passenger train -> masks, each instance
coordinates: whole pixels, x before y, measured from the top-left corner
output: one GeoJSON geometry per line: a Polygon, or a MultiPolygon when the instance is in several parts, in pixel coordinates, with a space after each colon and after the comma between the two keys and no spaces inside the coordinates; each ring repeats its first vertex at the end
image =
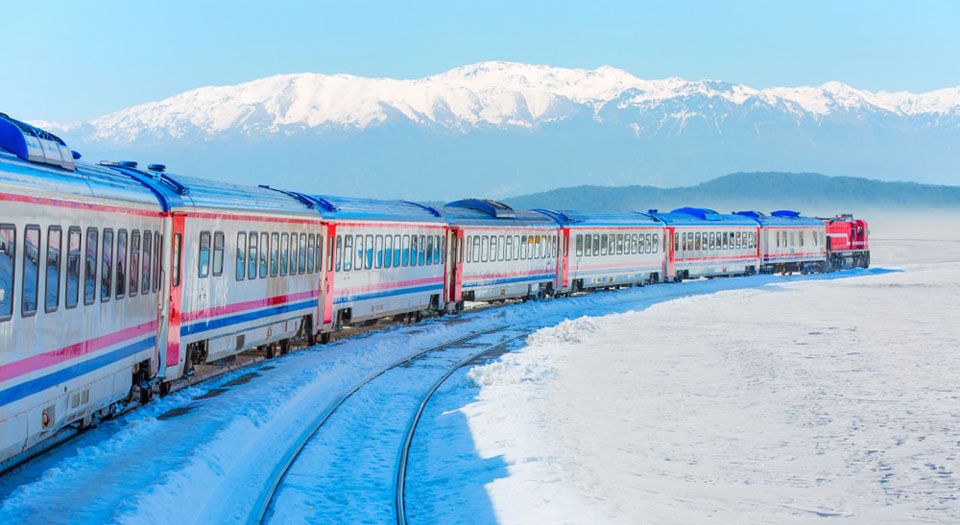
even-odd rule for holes
{"type": "Polygon", "coordinates": [[[868,224],[845,214],[829,219],[808,218],[792,211],[719,213],[705,208],[680,208],[670,212],[602,213],[550,210],[517,210],[493,200],[464,199],[437,208],[414,202],[342,198],[263,186],[247,187],[169,173],[164,165],[129,162],[86,163],[57,136],[0,113],[0,462],[11,460],[68,425],[87,426],[113,414],[129,401],[149,402],[154,392],[167,393],[172,382],[191,374],[192,367],[258,348],[269,356],[284,351],[294,338],[320,342],[344,327],[389,318],[413,320],[427,313],[459,312],[467,301],[486,302],[556,296],[595,289],[767,272],[813,272],[869,264],[868,224]]]}

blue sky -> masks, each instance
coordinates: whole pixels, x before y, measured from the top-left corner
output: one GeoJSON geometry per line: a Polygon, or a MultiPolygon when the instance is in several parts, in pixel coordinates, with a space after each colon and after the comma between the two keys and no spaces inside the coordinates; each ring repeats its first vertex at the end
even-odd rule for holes
{"type": "Polygon", "coordinates": [[[22,118],[71,121],[89,118],[139,102],[158,99],[204,85],[236,83],[275,74],[307,71],[412,78],[483,60],[506,60],[574,67],[618,66],[642,78],[682,77],[723,79],[762,88],[777,85],[819,84],[834,79],[867,89],[923,91],[960,84],[960,1],[847,1],[758,2],[754,1],[559,2],[418,2],[154,1],[26,2],[22,0],[0,0],[0,17],[5,50],[0,85],[0,110],[22,118]]]}

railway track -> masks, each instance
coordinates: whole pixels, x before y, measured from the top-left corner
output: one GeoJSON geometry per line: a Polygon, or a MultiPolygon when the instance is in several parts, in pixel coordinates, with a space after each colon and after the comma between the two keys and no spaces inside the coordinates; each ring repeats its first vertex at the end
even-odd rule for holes
{"type": "MultiPolygon", "coordinates": [[[[433,375],[422,390],[423,394],[400,403],[405,410],[373,415],[386,429],[382,432],[397,442],[395,459],[389,482],[391,486],[390,495],[383,491],[384,498],[375,505],[364,505],[382,510],[389,507],[398,524],[406,524],[404,495],[410,452],[418,424],[430,400],[438,390],[455,372],[472,363],[504,353],[509,344],[528,334],[528,330],[499,326],[489,329],[470,333],[462,337],[422,350],[393,362],[368,375],[328,405],[306,428],[275,468],[257,499],[248,523],[263,523],[270,520],[280,505],[286,480],[322,429],[340,425],[346,428],[358,424],[357,418],[372,418],[370,410],[356,410],[343,414],[341,409],[359,397],[362,393],[379,388],[383,391],[396,382],[378,385],[378,381],[384,381],[389,374],[430,372],[439,367],[439,376],[433,375]],[[481,342],[492,336],[494,341],[481,342]]],[[[342,457],[359,458],[366,443],[362,437],[358,437],[353,444],[340,442],[340,446],[356,447],[358,452],[354,455],[352,449],[338,452],[342,457]]],[[[376,516],[376,520],[387,519],[385,512],[376,516]]]]}

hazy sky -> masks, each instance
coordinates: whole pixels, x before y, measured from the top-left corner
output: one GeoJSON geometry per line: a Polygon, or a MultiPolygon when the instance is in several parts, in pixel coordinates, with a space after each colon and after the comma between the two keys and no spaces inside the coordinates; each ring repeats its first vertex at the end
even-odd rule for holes
{"type": "Polygon", "coordinates": [[[484,60],[506,60],[574,67],[617,66],[643,78],[684,77],[722,79],[761,88],[779,85],[819,84],[834,79],[867,89],[924,91],[960,84],[960,1],[776,1],[540,2],[500,1],[470,2],[269,1],[45,1],[0,0],[0,24],[4,47],[0,77],[0,111],[22,118],[67,121],[86,119],[139,102],[160,99],[198,86],[236,83],[280,73],[313,72],[413,78],[484,60]]]}

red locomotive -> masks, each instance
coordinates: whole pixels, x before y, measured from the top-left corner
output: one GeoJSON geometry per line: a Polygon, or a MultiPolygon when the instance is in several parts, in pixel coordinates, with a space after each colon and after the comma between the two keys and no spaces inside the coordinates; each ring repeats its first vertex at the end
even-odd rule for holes
{"type": "Polygon", "coordinates": [[[833,218],[824,219],[826,235],[827,262],[832,269],[839,269],[859,267],[868,268],[870,263],[869,239],[869,227],[866,221],[854,218],[852,214],[840,214],[833,218]]]}

